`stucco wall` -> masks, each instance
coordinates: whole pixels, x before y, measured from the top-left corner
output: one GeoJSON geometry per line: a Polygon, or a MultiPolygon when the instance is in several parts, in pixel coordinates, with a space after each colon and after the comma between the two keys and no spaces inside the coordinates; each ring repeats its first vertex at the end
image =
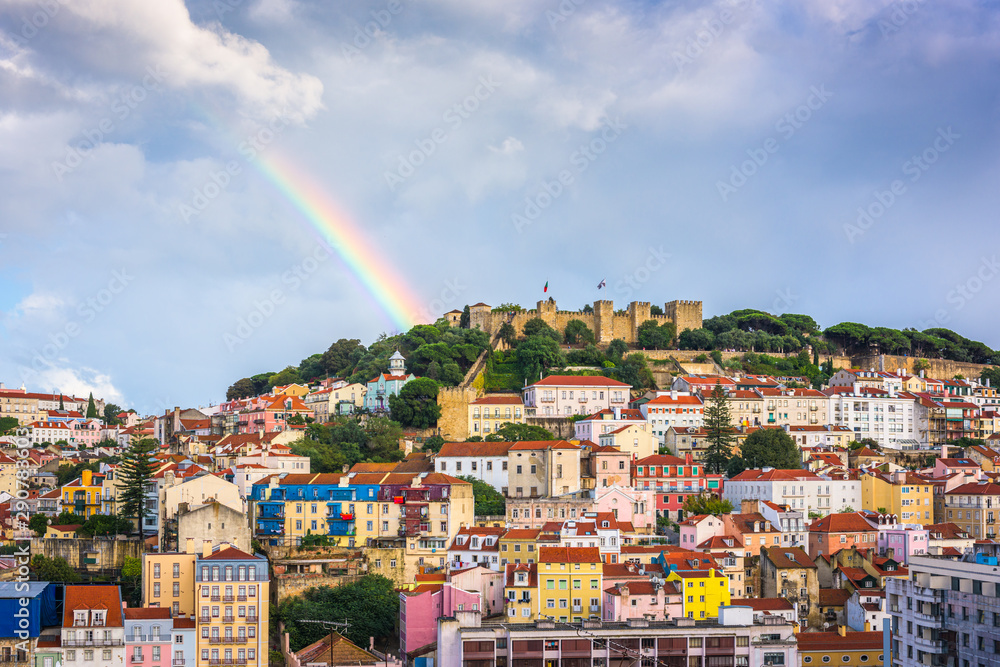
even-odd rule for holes
{"type": "Polygon", "coordinates": [[[31,542],[31,553],[43,555],[48,558],[63,557],[72,568],[81,570],[88,569],[107,569],[123,567],[125,557],[140,558],[142,552],[140,543],[136,540],[90,539],[75,539],[71,540],[57,539],[33,538],[31,542]],[[85,564],[85,554],[97,558],[97,563],[92,565],[85,564]]]}

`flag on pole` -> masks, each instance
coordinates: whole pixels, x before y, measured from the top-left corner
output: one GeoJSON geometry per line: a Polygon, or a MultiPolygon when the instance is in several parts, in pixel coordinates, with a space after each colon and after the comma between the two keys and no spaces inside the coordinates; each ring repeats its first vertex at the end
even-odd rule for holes
{"type": "Polygon", "coordinates": [[[605,287],[606,285],[606,281],[605,279],[601,279],[603,280],[598,284],[597,289],[599,290],[605,287]]]}
{"type": "Polygon", "coordinates": [[[548,282],[547,280],[543,288],[543,292],[547,292],[548,288],[548,282]]]}

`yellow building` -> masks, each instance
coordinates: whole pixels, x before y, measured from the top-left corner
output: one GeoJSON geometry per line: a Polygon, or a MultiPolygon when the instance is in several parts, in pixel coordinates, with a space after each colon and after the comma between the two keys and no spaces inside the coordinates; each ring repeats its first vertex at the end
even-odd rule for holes
{"type": "Polygon", "coordinates": [[[524,424],[524,406],[521,396],[516,394],[510,395],[489,395],[471,402],[468,406],[468,431],[470,435],[484,437],[494,432],[506,423],[524,424]]]}
{"type": "Polygon", "coordinates": [[[714,569],[702,570],[673,570],[665,580],[677,582],[682,591],[682,614],[688,618],[701,619],[718,617],[718,606],[729,605],[731,597],[728,576],[714,569]]]}
{"type": "Polygon", "coordinates": [[[194,579],[195,571],[195,564],[198,554],[194,553],[161,553],[147,552],[142,554],[142,602],[144,607],[170,608],[172,617],[182,613],[190,617],[195,615],[194,579]]]}
{"type": "Polygon", "coordinates": [[[505,604],[506,614],[512,622],[528,622],[538,617],[539,590],[538,592],[537,564],[516,564],[510,563],[505,566],[505,604]]]}
{"type": "Polygon", "coordinates": [[[799,664],[805,667],[841,666],[850,667],[866,667],[884,664],[883,643],[883,631],[867,631],[861,632],[849,631],[846,626],[839,626],[837,632],[800,632],[794,635],[798,645],[799,664]]]}
{"type": "Polygon", "coordinates": [[[217,665],[244,665],[254,667],[268,664],[268,560],[245,553],[226,544],[196,559],[194,581],[189,584],[194,589],[197,608],[196,623],[197,659],[191,663],[197,667],[209,667],[217,665]]]}
{"type": "Polygon", "coordinates": [[[274,396],[284,396],[297,397],[301,398],[309,393],[309,388],[307,385],[297,384],[284,385],[286,386],[274,386],[271,393],[274,396]]]}
{"type": "Polygon", "coordinates": [[[77,531],[81,528],[81,524],[76,524],[72,525],[49,525],[43,537],[47,539],[77,539],[77,531]]]}
{"type": "Polygon", "coordinates": [[[101,514],[103,505],[102,493],[105,476],[88,470],[83,470],[80,477],[68,483],[61,488],[62,494],[62,508],[78,515],[88,518],[95,514],[101,514]]]}
{"type": "Polygon", "coordinates": [[[9,455],[4,454],[0,454],[0,492],[6,492],[13,497],[18,489],[16,476],[17,470],[17,461],[9,455]]]}
{"type": "Polygon", "coordinates": [[[862,489],[862,509],[888,514],[895,514],[901,523],[916,523],[925,525],[934,524],[933,488],[929,481],[914,473],[906,471],[898,471],[891,473],[866,473],[861,475],[862,489]]]}
{"type": "Polygon", "coordinates": [[[541,533],[541,529],[509,529],[499,538],[499,552],[500,564],[503,568],[507,563],[520,564],[534,564],[537,560],[537,540],[541,533]]]}
{"type": "MultiPolygon", "coordinates": [[[[602,617],[603,565],[598,547],[560,547],[540,547],[537,567],[538,589],[537,611],[538,617],[549,617],[561,622],[573,622],[602,617]]],[[[521,617],[519,621],[532,620],[521,617]]]]}
{"type": "Polygon", "coordinates": [[[48,414],[44,411],[40,410],[37,395],[28,394],[23,391],[0,389],[0,417],[12,417],[17,419],[20,426],[26,426],[38,421],[45,420],[48,414]]]}

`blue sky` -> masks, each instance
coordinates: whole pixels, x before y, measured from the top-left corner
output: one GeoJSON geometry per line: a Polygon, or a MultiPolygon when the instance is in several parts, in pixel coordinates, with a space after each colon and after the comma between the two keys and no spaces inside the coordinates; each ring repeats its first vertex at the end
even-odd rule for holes
{"type": "Polygon", "coordinates": [[[281,279],[315,250],[315,237],[299,214],[238,147],[266,127],[281,127],[261,148],[303,168],[359,224],[428,310],[478,302],[535,304],[545,281],[562,308],[579,308],[599,297],[661,303],[678,298],[703,300],[706,317],[743,307],[812,314],[824,327],[845,320],[897,327],[942,325],[1000,348],[992,316],[1000,302],[997,249],[1000,24],[995,7],[979,2],[602,2],[595,0],[439,0],[333,3],[290,0],[156,0],[12,0],[0,7],[0,382],[103,396],[145,412],[218,401],[235,378],[296,363],[340,337],[373,338],[394,325],[338,258],[325,262],[293,291],[281,279]],[[235,347],[225,339],[276,288],[283,302],[235,347]],[[239,169],[194,216],[182,212],[232,162],[239,169]],[[411,175],[398,166],[441,130],[411,175]]]}

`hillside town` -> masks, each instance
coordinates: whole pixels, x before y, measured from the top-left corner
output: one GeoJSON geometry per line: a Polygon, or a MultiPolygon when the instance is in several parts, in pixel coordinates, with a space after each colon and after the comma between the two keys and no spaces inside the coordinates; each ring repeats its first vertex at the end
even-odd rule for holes
{"type": "MultiPolygon", "coordinates": [[[[821,330],[799,317],[740,313],[702,321],[700,302],[634,303],[617,312],[609,301],[575,312],[558,311],[551,299],[532,310],[478,304],[366,347],[345,338],[294,368],[236,381],[220,403],[143,415],[98,398],[0,386],[0,602],[10,619],[0,635],[0,661],[40,666],[385,665],[434,667],[668,665],[672,667],[996,665],[1000,649],[1000,408],[994,364],[923,354],[912,356],[865,342],[860,352],[844,329],[821,330]]],[[[940,341],[943,330],[911,333],[940,341]]]]}

